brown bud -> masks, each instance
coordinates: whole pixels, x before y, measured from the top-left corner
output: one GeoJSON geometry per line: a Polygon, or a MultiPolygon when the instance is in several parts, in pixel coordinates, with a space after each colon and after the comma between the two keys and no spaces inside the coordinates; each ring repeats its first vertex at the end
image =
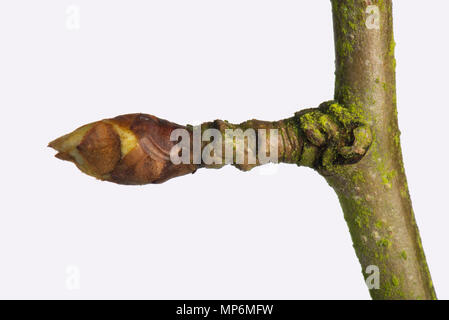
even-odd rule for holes
{"type": "Polygon", "coordinates": [[[195,172],[198,166],[191,164],[173,164],[170,158],[170,152],[177,141],[170,141],[171,131],[184,127],[150,115],[142,114],[129,114],[92,123],[78,129],[51,142],[49,146],[58,151],[57,158],[74,162],[80,170],[99,179],[122,184],[136,184],[161,183],[175,177],[195,172]]]}

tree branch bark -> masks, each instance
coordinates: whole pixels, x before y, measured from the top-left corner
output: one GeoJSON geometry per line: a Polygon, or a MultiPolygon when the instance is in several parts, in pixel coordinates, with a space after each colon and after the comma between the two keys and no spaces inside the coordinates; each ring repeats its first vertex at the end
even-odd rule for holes
{"type": "Polygon", "coordinates": [[[361,159],[371,145],[372,137],[370,128],[359,118],[347,112],[342,106],[333,102],[326,102],[316,108],[300,111],[290,118],[272,122],[252,119],[239,124],[232,124],[227,121],[218,120],[204,123],[196,127],[190,125],[182,126],[147,114],[129,114],[88,124],[51,142],[49,146],[59,151],[56,157],[74,162],[81,171],[102,180],[123,184],[137,184],[162,183],[172,178],[194,172],[200,168],[220,168],[227,164],[231,164],[243,171],[248,171],[257,166],[268,162],[296,164],[300,166],[307,166],[325,172],[339,165],[354,163],[361,159]],[[187,139],[187,144],[180,147],[178,138],[187,139]],[[180,159],[182,155],[187,155],[184,162],[180,159]],[[174,155],[179,157],[179,162],[175,161],[174,155]],[[215,136],[207,136],[210,131],[215,136]]]}
{"type": "Polygon", "coordinates": [[[57,158],[74,162],[82,171],[99,179],[124,184],[160,183],[172,178],[194,172],[200,168],[220,168],[228,162],[245,171],[264,163],[259,156],[261,145],[266,145],[265,152],[275,143],[278,157],[271,161],[290,163],[311,167],[321,174],[338,195],[365,278],[369,276],[373,267],[380,271],[380,286],[371,288],[370,293],[374,299],[436,299],[435,293],[412,209],[402,158],[397,117],[395,79],[395,66],[391,0],[331,0],[333,11],[336,57],[335,101],[325,102],[317,108],[300,111],[290,118],[274,122],[251,120],[236,125],[220,120],[204,123],[198,127],[180,125],[145,114],[129,114],[88,124],[48,144],[58,151],[57,158]],[[213,152],[214,163],[206,161],[197,153],[209,155],[208,141],[201,141],[195,146],[196,134],[203,135],[209,129],[216,129],[218,140],[226,140],[229,130],[267,130],[265,136],[256,135],[256,144],[248,142],[249,133],[231,138],[231,162],[226,156],[226,142],[213,152]],[[171,139],[172,132],[180,128],[193,143],[184,148],[176,149],[178,141],[171,139]],[[187,154],[187,163],[174,163],[171,157],[173,150],[178,154],[187,154]],[[271,128],[278,133],[277,139],[271,140],[271,128]],[[255,163],[249,160],[252,155],[257,155],[255,163]],[[236,164],[238,157],[245,160],[236,164]]]}
{"type": "Polygon", "coordinates": [[[344,167],[331,174],[324,173],[327,181],[335,190],[339,198],[365,277],[370,276],[366,272],[368,266],[373,265],[379,267],[381,274],[380,289],[371,289],[370,294],[375,299],[436,299],[435,292],[423,250],[410,199],[402,157],[397,116],[396,99],[395,66],[392,9],[392,0],[332,0],[336,57],[335,100],[345,106],[350,112],[360,114],[372,128],[373,138],[372,146],[364,158],[356,164],[344,167]]]}

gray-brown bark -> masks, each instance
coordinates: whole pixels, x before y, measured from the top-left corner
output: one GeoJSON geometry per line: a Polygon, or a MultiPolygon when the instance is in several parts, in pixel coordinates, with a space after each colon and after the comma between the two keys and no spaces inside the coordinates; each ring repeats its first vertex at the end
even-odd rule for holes
{"type": "Polygon", "coordinates": [[[373,299],[432,299],[436,297],[424,254],[410,199],[402,158],[397,117],[396,101],[394,44],[391,0],[368,1],[362,0],[332,0],[333,11],[336,57],[336,76],[335,99],[351,111],[360,114],[372,128],[373,136],[373,143],[367,154],[359,163],[325,175],[328,182],[338,194],[363,272],[371,265],[379,266],[381,279],[380,288],[369,290],[373,299]]]}
{"type": "Polygon", "coordinates": [[[122,184],[138,184],[161,183],[175,177],[195,172],[198,168],[220,168],[227,164],[231,164],[244,171],[250,170],[256,166],[270,162],[295,164],[319,169],[324,172],[333,168],[337,165],[354,163],[361,159],[368,149],[372,141],[371,129],[357,117],[346,113],[343,107],[333,102],[325,102],[317,108],[300,111],[290,118],[272,122],[252,119],[239,124],[232,124],[227,121],[218,120],[204,123],[196,127],[190,125],[182,126],[147,114],[129,114],[99,121],[84,126],[55,140],[48,145],[59,152],[56,156],[61,159],[74,162],[80,170],[99,179],[122,184]],[[177,143],[183,140],[187,140],[187,144],[177,143]]]}
{"type": "MultiPolygon", "coordinates": [[[[354,243],[354,247],[366,278],[370,267],[377,267],[380,273],[380,287],[369,290],[373,299],[435,299],[436,297],[414,217],[402,159],[396,108],[395,66],[391,0],[332,0],[336,55],[335,101],[325,102],[317,108],[300,111],[294,117],[274,122],[251,120],[238,124],[231,124],[220,120],[204,123],[199,127],[200,134],[209,129],[216,129],[220,138],[226,138],[226,129],[268,129],[278,130],[277,146],[278,158],[275,162],[284,162],[311,167],[324,176],[337,193],[354,243]]],[[[194,135],[194,127],[178,125],[149,115],[139,114],[130,114],[100,121],[82,127],[50,143],[59,152],[56,157],[74,162],[83,172],[101,179],[123,184],[160,183],[175,177],[194,172],[199,168],[219,168],[226,164],[224,145],[218,163],[194,162],[175,164],[169,157],[176,143],[170,138],[173,130],[184,129],[191,139],[194,135]]],[[[240,154],[245,161],[234,165],[245,172],[262,163],[258,160],[253,164],[248,161],[250,155],[258,154],[258,143],[237,150],[238,139],[244,144],[245,136],[232,141],[233,160],[240,154]]],[[[189,160],[193,160],[195,152],[193,145],[188,146],[189,160]]],[[[199,141],[199,153],[207,149],[207,143],[199,141]]],[[[271,141],[268,132],[265,145],[270,149],[271,141]]]]}

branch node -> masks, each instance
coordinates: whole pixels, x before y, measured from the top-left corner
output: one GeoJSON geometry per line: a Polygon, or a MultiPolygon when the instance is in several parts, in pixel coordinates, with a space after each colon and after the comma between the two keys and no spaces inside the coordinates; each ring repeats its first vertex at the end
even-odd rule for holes
{"type": "MultiPolygon", "coordinates": [[[[371,129],[356,113],[333,101],[323,102],[317,109],[307,109],[299,112],[295,115],[298,119],[302,130],[305,136],[306,143],[318,148],[318,155],[311,166],[317,169],[329,171],[336,165],[352,164],[361,160],[368,150],[371,145],[373,139],[371,129]]],[[[302,165],[307,162],[311,161],[299,161],[302,165]]]]}

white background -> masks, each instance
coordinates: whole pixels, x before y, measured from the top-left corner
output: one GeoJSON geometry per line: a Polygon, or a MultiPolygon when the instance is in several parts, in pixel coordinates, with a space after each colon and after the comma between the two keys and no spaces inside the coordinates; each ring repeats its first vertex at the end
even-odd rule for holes
{"type": "MultiPolygon", "coordinates": [[[[284,118],[305,107],[313,107],[333,96],[334,52],[330,1],[261,0],[57,1],[4,1],[0,5],[0,95],[1,117],[0,298],[219,298],[248,299],[369,298],[336,195],[321,177],[311,170],[290,165],[262,167],[245,174],[232,167],[216,170],[200,170],[195,174],[178,178],[161,185],[123,186],[98,181],[79,172],[74,165],[54,158],[54,151],[46,147],[49,141],[83,124],[125,113],[145,112],[182,124],[196,124],[218,118],[238,122],[253,118],[272,120],[284,118]],[[80,9],[80,29],[66,28],[70,4],[80,9]]],[[[394,4],[399,116],[406,170],[415,211],[436,289],[440,298],[449,298],[448,209],[448,100],[449,48],[447,39],[449,2],[443,1],[396,0],[394,4]]]]}

